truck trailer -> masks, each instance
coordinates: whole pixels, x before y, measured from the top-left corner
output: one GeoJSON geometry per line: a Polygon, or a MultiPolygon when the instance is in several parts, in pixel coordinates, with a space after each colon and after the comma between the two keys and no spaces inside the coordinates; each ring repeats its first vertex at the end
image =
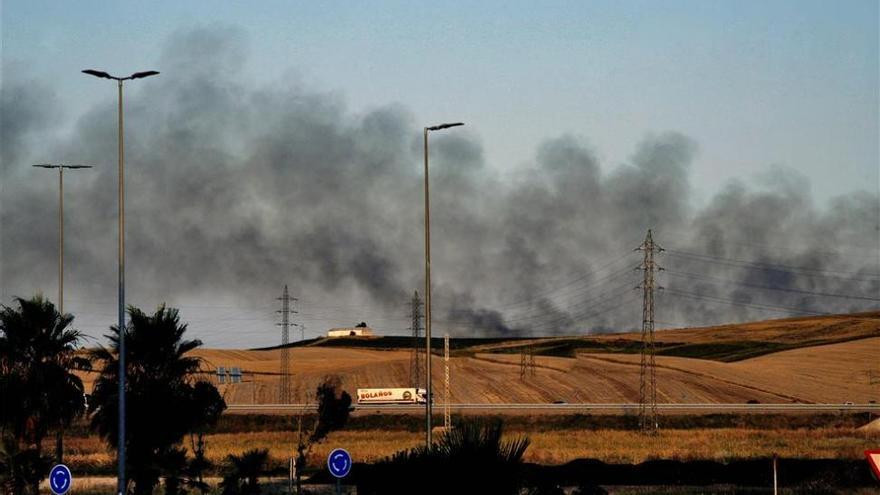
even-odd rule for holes
{"type": "Polygon", "coordinates": [[[357,389],[358,404],[425,404],[427,395],[426,389],[420,388],[365,388],[363,389],[357,389]]]}

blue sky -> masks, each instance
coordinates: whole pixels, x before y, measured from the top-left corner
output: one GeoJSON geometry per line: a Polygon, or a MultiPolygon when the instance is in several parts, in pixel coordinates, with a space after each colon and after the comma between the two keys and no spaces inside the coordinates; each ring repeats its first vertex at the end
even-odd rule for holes
{"type": "Polygon", "coordinates": [[[569,132],[589,142],[607,168],[628,160],[640,139],[649,134],[673,129],[696,140],[700,149],[692,172],[698,200],[705,200],[732,178],[751,181],[776,164],[797,170],[809,179],[818,202],[857,189],[878,190],[878,3],[874,1],[822,2],[712,2],[258,2],[56,2],[12,0],[2,4],[2,71],[14,70],[48,85],[65,104],[59,120],[71,125],[86,108],[113,98],[112,89],[78,73],[89,66],[120,74],[147,69],[164,70],[155,64],[168,37],[180,29],[217,24],[233,27],[249,48],[248,62],[242,77],[257,84],[301,84],[339,94],[354,113],[397,102],[410,110],[418,124],[461,119],[482,142],[489,165],[503,170],[530,160],[541,141],[569,132]]]}
{"type": "MultiPolygon", "coordinates": [[[[74,141],[89,134],[72,132],[96,106],[111,114],[116,101],[114,84],[79,73],[88,67],[122,75],[145,70],[162,71],[159,77],[126,85],[127,103],[144,101],[164,90],[158,79],[184,78],[185,67],[162,67],[169,46],[189,46],[171,40],[198,28],[236,38],[223,49],[243,47],[245,66],[230,65],[239,88],[305,87],[304,94],[329,93],[356,117],[389,106],[405,109],[413,120],[409,130],[441,122],[464,121],[467,127],[454,130],[480,142],[485,162],[504,178],[533,177],[520,168],[535,164],[535,154],[546,140],[571,135],[590,146],[605,173],[630,160],[646,137],[673,131],[691,138],[698,148],[686,181],[692,190],[679,194],[698,212],[733,180],[745,182],[755,191],[784,177],[797,188],[809,182],[816,208],[835,218],[833,198],[850,195],[852,212],[865,197],[858,190],[880,195],[880,2],[871,1],[753,1],[395,2],[186,1],[171,2],[0,0],[0,83],[31,81],[56,105],[53,124],[28,135],[29,154],[15,160],[77,160],[69,157],[43,157],[42,143],[74,141]],[[798,173],[780,175],[779,167],[798,173]]],[[[260,286],[220,287],[193,295],[184,287],[160,296],[184,309],[198,336],[210,336],[210,345],[268,345],[276,341],[275,306],[258,307],[240,291],[271,291],[271,303],[282,285],[260,280],[260,286]]],[[[340,285],[353,293],[324,291],[318,283],[298,290],[314,294],[299,316],[309,321],[308,337],[345,323],[340,307],[370,321],[379,320],[380,333],[406,333],[399,308],[380,307],[356,286],[340,285]]],[[[115,269],[77,272],[71,256],[65,298],[91,336],[100,335],[115,316],[115,269]]],[[[54,182],[39,178],[26,163],[3,163],[0,192],[17,191],[27,207],[40,200],[31,191],[54,195],[54,182]]],[[[796,254],[822,242],[793,213],[788,221],[768,211],[767,220],[792,223],[766,240],[796,254]]],[[[20,281],[8,276],[0,284],[1,304],[12,295],[54,291],[55,267],[47,263],[20,281]]],[[[475,270],[473,287],[492,299],[477,301],[477,308],[503,301],[508,271],[503,263],[475,270]]],[[[149,274],[155,267],[137,263],[137,250],[130,249],[128,299],[146,308],[158,302],[160,286],[139,281],[137,274],[149,274]]],[[[868,220],[843,216],[839,224],[857,240],[872,239],[854,245],[876,264],[876,210],[868,220]]],[[[93,218],[95,260],[115,257],[115,226],[111,216],[93,218]]],[[[54,226],[26,241],[7,235],[18,254],[54,250],[54,226]]],[[[400,276],[420,287],[421,252],[400,262],[400,276]]],[[[559,261],[558,273],[546,273],[533,289],[547,289],[581,267],[559,261]]],[[[570,242],[603,222],[574,219],[577,225],[562,224],[570,242]]],[[[437,257],[435,280],[463,274],[437,257]]],[[[116,187],[112,173],[94,173],[92,187],[116,187]]],[[[483,260],[478,255],[449,249],[453,259],[483,260]]],[[[760,242],[745,225],[741,241],[760,242]]],[[[582,254],[593,263],[605,245],[582,254]]],[[[553,214],[538,208],[536,223],[553,214]]],[[[115,140],[115,123],[108,120],[106,131],[115,140]]],[[[731,211],[734,223],[753,214],[736,213],[731,211]]],[[[584,212],[600,217],[609,213],[598,208],[584,212]]],[[[466,239],[450,234],[447,247],[466,239]]],[[[216,118],[213,103],[202,119],[216,118]]],[[[129,182],[140,171],[129,163],[129,182]]],[[[779,203],[757,201],[759,210],[779,203]]],[[[536,241],[537,260],[546,253],[536,241]]],[[[599,232],[595,238],[621,243],[599,232]]],[[[578,189],[564,197],[586,196],[578,189]]],[[[285,271],[300,266],[286,260],[285,271]]]]}

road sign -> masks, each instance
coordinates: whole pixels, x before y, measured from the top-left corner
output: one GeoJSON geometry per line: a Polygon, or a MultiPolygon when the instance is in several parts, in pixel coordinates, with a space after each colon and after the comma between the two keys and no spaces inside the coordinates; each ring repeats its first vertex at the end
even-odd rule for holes
{"type": "Polygon", "coordinates": [[[878,481],[880,481],[880,449],[873,450],[866,450],[865,453],[869,464],[874,474],[878,481]]]}
{"type": "Polygon", "coordinates": [[[68,466],[61,464],[57,464],[50,470],[49,479],[49,485],[52,492],[56,495],[64,495],[70,490],[72,483],[72,476],[68,466]]]}
{"type": "Polygon", "coordinates": [[[337,478],[343,478],[349,474],[352,464],[351,455],[344,449],[339,448],[335,449],[329,454],[327,463],[330,473],[337,478]]]}

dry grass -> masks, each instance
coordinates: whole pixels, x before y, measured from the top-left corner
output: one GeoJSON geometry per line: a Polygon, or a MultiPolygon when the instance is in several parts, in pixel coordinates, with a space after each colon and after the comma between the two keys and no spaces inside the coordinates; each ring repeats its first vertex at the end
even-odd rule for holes
{"type": "Polygon", "coordinates": [[[735,459],[764,458],[775,455],[792,458],[831,458],[854,459],[862,458],[864,450],[875,444],[880,436],[876,435],[868,438],[849,429],[827,428],[808,430],[773,431],[726,428],[727,429],[661,430],[657,436],[645,436],[634,431],[614,430],[584,431],[555,431],[529,435],[533,442],[525,456],[528,461],[544,464],[560,464],[579,458],[594,458],[611,463],[638,463],[652,459],[725,461],[735,459]]]}
{"type": "MultiPolygon", "coordinates": [[[[876,447],[880,434],[867,435],[849,428],[826,427],[811,429],[776,430],[732,428],[679,430],[662,430],[658,436],[652,437],[626,430],[562,430],[537,432],[510,430],[508,436],[528,435],[532,442],[525,456],[525,461],[543,464],[562,464],[578,458],[592,458],[612,463],[637,463],[652,459],[693,460],[714,460],[721,461],[777,456],[793,458],[827,458],[862,459],[864,450],[876,447]]],[[[367,430],[334,432],[313,450],[310,461],[313,466],[322,464],[332,448],[345,447],[358,462],[373,462],[399,451],[420,445],[424,438],[421,432],[367,430]]],[[[221,465],[227,455],[240,453],[253,448],[268,448],[271,457],[279,463],[293,452],[294,432],[274,432],[213,433],[206,437],[209,460],[221,465]]],[[[113,456],[96,436],[72,438],[66,443],[70,450],[66,459],[75,466],[90,466],[93,473],[99,466],[112,466],[113,456]]]]}

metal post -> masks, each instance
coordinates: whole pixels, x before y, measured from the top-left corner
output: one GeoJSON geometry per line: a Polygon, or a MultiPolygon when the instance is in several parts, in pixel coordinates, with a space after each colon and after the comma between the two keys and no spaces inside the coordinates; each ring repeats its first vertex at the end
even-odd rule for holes
{"type": "Polygon", "coordinates": [[[772,461],[773,473],[773,483],[774,495],[778,495],[777,463],[777,458],[775,454],[772,461]]]}
{"type": "Polygon", "coordinates": [[[426,449],[431,450],[432,440],[432,374],[431,351],[431,291],[430,268],[430,216],[429,183],[428,127],[424,131],[424,169],[425,225],[425,305],[426,359],[426,390],[427,394],[426,405],[426,449]]]}
{"type": "Polygon", "coordinates": [[[125,321],[124,258],[124,164],[123,99],[123,81],[148,77],[158,75],[158,71],[147,71],[134,73],[127,77],[116,77],[105,72],[92,69],[88,69],[81,72],[95,77],[116,80],[118,89],[118,142],[119,192],[118,219],[119,223],[118,242],[118,271],[119,275],[118,288],[119,370],[118,447],[118,494],[123,495],[126,491],[125,466],[126,455],[125,436],[126,401],[125,394],[126,371],[125,362],[125,321]]]}
{"type": "Polygon", "coordinates": [[[288,495],[292,495],[293,491],[293,481],[295,474],[294,475],[295,469],[294,458],[290,456],[289,461],[289,466],[288,489],[288,495]]]}
{"type": "MultiPolygon", "coordinates": [[[[58,286],[59,294],[58,298],[59,310],[59,315],[64,318],[63,293],[63,280],[64,266],[63,262],[64,258],[63,254],[64,250],[63,193],[63,166],[59,166],[59,243],[59,279],[58,286]]],[[[56,435],[56,457],[58,465],[63,463],[63,421],[59,421],[59,429],[56,435]]]]}
{"type": "MultiPolygon", "coordinates": [[[[64,212],[63,173],[64,169],[79,169],[92,168],[88,165],[43,164],[35,164],[34,167],[50,169],[58,169],[59,175],[58,231],[58,301],[57,299],[58,314],[63,317],[64,313],[63,281],[64,277],[64,221],[63,210],[64,212]]],[[[56,459],[59,464],[63,463],[63,432],[64,426],[62,421],[59,421],[58,430],[56,433],[56,459]]]]}
{"type": "Polygon", "coordinates": [[[431,429],[432,417],[432,373],[431,332],[431,302],[430,253],[430,211],[429,188],[429,159],[428,132],[464,125],[463,123],[457,123],[446,123],[424,128],[424,183],[425,215],[425,322],[426,344],[426,390],[427,394],[426,407],[426,449],[430,452],[432,443],[432,433],[431,429]]]}
{"type": "Polygon", "coordinates": [[[126,492],[125,466],[126,458],[125,432],[126,410],[126,399],[125,395],[126,385],[125,344],[125,322],[124,251],[124,159],[123,114],[123,81],[118,79],[118,178],[119,182],[118,215],[118,317],[119,339],[119,403],[118,420],[119,424],[118,433],[118,493],[122,495],[126,492]]]}
{"type": "Polygon", "coordinates": [[[59,251],[59,295],[58,299],[59,303],[59,312],[62,316],[64,314],[63,303],[63,274],[64,270],[63,259],[64,238],[63,217],[63,171],[64,167],[59,167],[59,251]]]}

